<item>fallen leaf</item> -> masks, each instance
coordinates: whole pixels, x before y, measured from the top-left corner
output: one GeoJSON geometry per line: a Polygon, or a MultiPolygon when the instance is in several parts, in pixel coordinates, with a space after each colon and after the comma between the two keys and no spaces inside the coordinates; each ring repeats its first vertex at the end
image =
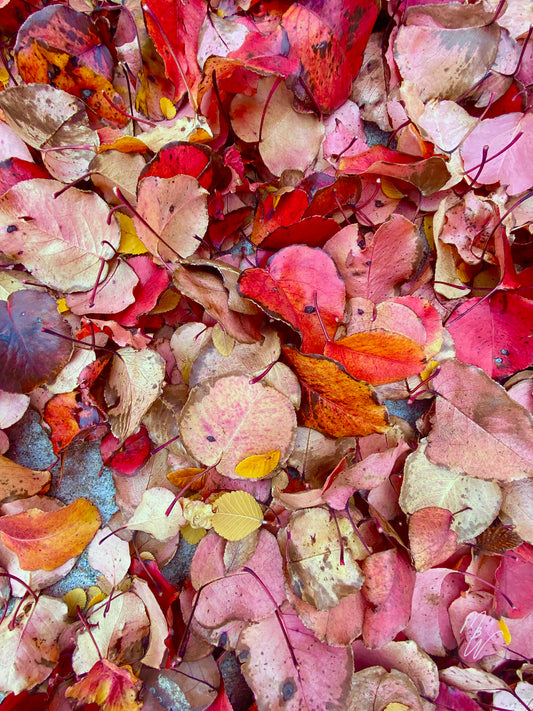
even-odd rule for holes
{"type": "Polygon", "coordinates": [[[207,380],[190,391],[189,397],[181,413],[180,424],[180,434],[182,442],[191,456],[207,466],[215,466],[223,476],[238,477],[235,469],[239,462],[251,455],[260,454],[259,447],[264,453],[277,449],[280,453],[280,462],[284,463],[292,450],[296,427],[296,416],[292,405],[286,396],[260,382],[254,383],[246,376],[240,375],[207,380]]]}
{"type": "Polygon", "coordinates": [[[329,341],[325,344],[324,355],[340,363],[345,367],[347,372],[355,378],[366,381],[373,385],[379,385],[394,382],[419,373],[424,369],[426,361],[423,348],[416,342],[402,334],[382,329],[377,329],[370,331],[364,331],[350,335],[336,341],[329,341]]]}
{"type": "Polygon", "coordinates": [[[436,507],[453,513],[451,528],[457,535],[460,542],[477,536],[489,526],[498,514],[502,500],[500,488],[496,481],[484,481],[433,463],[426,457],[426,445],[423,440],[418,449],[407,457],[399,500],[399,504],[405,513],[412,514],[419,510],[429,507],[436,507]]]}
{"type": "Polygon", "coordinates": [[[280,457],[280,450],[271,450],[270,452],[260,455],[250,455],[237,464],[235,468],[235,473],[239,476],[249,478],[264,478],[273,472],[278,465],[280,457]]]}
{"type": "Polygon", "coordinates": [[[333,437],[354,436],[363,436],[376,432],[384,432],[389,428],[386,408],[378,404],[377,398],[371,385],[358,380],[346,372],[343,366],[328,358],[316,355],[303,355],[293,348],[283,347],[283,356],[299,377],[302,388],[302,403],[300,413],[303,424],[333,437]]]}
{"type": "Polygon", "coordinates": [[[30,469],[14,462],[5,456],[0,456],[0,504],[12,499],[31,496],[40,492],[46,488],[49,484],[51,479],[51,475],[49,471],[38,471],[30,469]]]}
{"type": "Polygon", "coordinates": [[[344,315],[345,295],[344,285],[331,258],[321,249],[298,245],[284,248],[275,254],[269,261],[266,269],[257,268],[247,269],[241,274],[238,287],[241,294],[253,301],[275,318],[279,318],[295,328],[302,337],[302,352],[321,353],[327,337],[332,337],[344,315]],[[318,308],[322,322],[322,326],[317,313],[318,308]]]}
{"type": "Polygon", "coordinates": [[[208,191],[201,187],[195,178],[187,175],[178,175],[171,178],[145,177],[139,182],[137,210],[142,218],[134,217],[134,222],[137,234],[143,243],[153,255],[165,261],[175,262],[194,253],[198,248],[207,228],[208,220],[206,196],[208,191]],[[147,222],[151,229],[147,227],[147,222]]]}
{"type": "Polygon", "coordinates": [[[212,518],[212,524],[215,531],[226,540],[235,541],[243,538],[261,526],[263,519],[263,510],[251,495],[243,491],[232,491],[224,494],[215,500],[215,512],[212,518]]]}
{"type": "Polygon", "coordinates": [[[148,533],[158,540],[163,541],[172,540],[179,532],[181,526],[185,523],[182,508],[170,490],[159,487],[153,487],[144,491],[142,499],[133,516],[127,523],[127,527],[132,530],[140,530],[148,533]],[[172,505],[172,510],[167,514],[172,505]]]}
{"type": "Polygon", "coordinates": [[[120,231],[117,221],[113,218],[107,223],[109,212],[108,204],[95,193],[89,193],[73,188],[54,198],[54,194],[63,187],[62,183],[52,180],[34,179],[18,183],[0,198],[0,246],[3,252],[22,264],[38,279],[47,286],[67,292],[87,291],[95,285],[97,277],[105,278],[107,271],[107,260],[114,256],[114,251],[120,244],[120,231]]]}
{"type": "Polygon", "coordinates": [[[454,360],[448,360],[441,365],[440,371],[432,382],[432,386],[439,393],[435,405],[434,428],[429,432],[427,454],[428,458],[436,464],[447,466],[454,472],[464,472],[470,476],[488,480],[511,481],[533,475],[533,420],[527,410],[511,399],[505,390],[481,370],[454,360]]]}
{"type": "Polygon", "coordinates": [[[37,509],[31,509],[23,513],[0,517],[0,538],[6,546],[17,554],[22,568],[26,570],[41,570],[50,571],[83,552],[93,538],[101,523],[100,515],[97,508],[85,498],[78,498],[69,505],[54,512],[44,512],[37,509]]]}
{"type": "Polygon", "coordinates": [[[112,403],[115,398],[119,403],[109,409],[112,432],[122,443],[137,430],[143,416],[159,395],[165,373],[165,364],[163,359],[157,352],[147,349],[142,352],[129,347],[117,350],[120,356],[114,359],[108,383],[110,389],[114,396],[110,398],[112,403]]]}
{"type": "Polygon", "coordinates": [[[67,688],[65,696],[87,704],[98,704],[101,711],[140,711],[143,704],[137,699],[142,685],[140,680],[134,675],[130,666],[118,667],[106,658],[96,662],[84,678],[67,688]]]}
{"type": "Polygon", "coordinates": [[[0,641],[5,652],[14,662],[10,665],[2,664],[0,668],[0,690],[4,693],[19,693],[26,689],[32,689],[51,675],[60,655],[59,640],[60,636],[67,627],[67,606],[62,600],[46,595],[41,595],[36,599],[25,599],[22,607],[18,606],[1,621],[0,628],[0,641]]]}
{"type": "Polygon", "coordinates": [[[6,302],[0,300],[0,356],[1,360],[0,373],[0,387],[7,392],[27,393],[43,383],[52,381],[68,362],[72,353],[72,345],[68,340],[71,336],[70,327],[58,312],[55,300],[47,294],[31,290],[22,290],[11,293],[6,302]],[[48,333],[42,329],[47,329],[55,333],[48,333]]]}
{"type": "Polygon", "coordinates": [[[239,637],[237,654],[243,661],[241,668],[247,682],[253,690],[260,711],[283,708],[290,709],[306,708],[310,711],[321,711],[329,705],[333,708],[343,708],[348,700],[353,669],[353,660],[350,648],[331,647],[319,641],[305,627],[289,605],[285,604],[280,611],[246,627],[239,637]],[[305,637],[305,644],[300,643],[305,637]]]}

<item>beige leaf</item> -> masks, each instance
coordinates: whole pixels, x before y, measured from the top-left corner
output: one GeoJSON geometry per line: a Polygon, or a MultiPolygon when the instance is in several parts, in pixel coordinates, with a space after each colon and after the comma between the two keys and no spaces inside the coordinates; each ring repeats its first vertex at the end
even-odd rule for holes
{"type": "Polygon", "coordinates": [[[420,509],[428,507],[437,507],[445,509],[454,514],[451,529],[457,534],[459,542],[476,536],[486,529],[498,514],[502,500],[500,488],[496,482],[485,481],[454,472],[446,467],[436,465],[429,461],[425,455],[426,444],[423,439],[418,449],[407,457],[404,469],[404,476],[399,500],[399,504],[405,513],[411,514],[420,509]]]}
{"type": "Polygon", "coordinates": [[[170,178],[163,178],[152,176],[142,179],[139,185],[137,210],[144,219],[162,239],[158,240],[152,231],[136,217],[134,218],[137,234],[150,252],[166,261],[179,261],[179,257],[187,257],[193,254],[200,244],[198,239],[204,237],[208,224],[207,201],[207,191],[201,187],[196,179],[192,176],[180,174],[170,178]],[[171,247],[165,246],[162,240],[171,247]]]}
{"type": "Polygon", "coordinates": [[[149,349],[138,351],[130,347],[119,349],[120,358],[115,358],[109,380],[109,386],[117,396],[118,403],[109,410],[112,431],[115,436],[122,442],[136,431],[144,415],[159,395],[165,375],[165,360],[156,352],[149,349]]]}
{"type": "Polygon", "coordinates": [[[176,502],[168,516],[166,512],[175,501],[175,497],[170,490],[160,487],[153,487],[144,492],[141,502],[127,525],[131,530],[140,530],[148,533],[158,540],[163,541],[169,541],[179,533],[180,528],[186,522],[179,502],[176,502]]]}

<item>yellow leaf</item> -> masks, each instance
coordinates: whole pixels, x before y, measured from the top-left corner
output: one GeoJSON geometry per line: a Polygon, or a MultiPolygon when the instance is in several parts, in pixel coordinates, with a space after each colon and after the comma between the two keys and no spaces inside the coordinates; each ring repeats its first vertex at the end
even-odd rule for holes
{"type": "Polygon", "coordinates": [[[393,199],[400,199],[406,196],[399,190],[391,179],[384,176],[381,179],[381,187],[382,191],[388,198],[393,199]]]}
{"type": "Polygon", "coordinates": [[[67,604],[69,617],[77,618],[77,608],[83,610],[87,603],[87,593],[81,588],[74,588],[67,592],[63,597],[64,602],[67,604]]]}
{"type": "Polygon", "coordinates": [[[107,595],[97,586],[90,586],[88,590],[88,599],[87,608],[90,608],[95,605],[106,599],[107,595]]]}
{"type": "Polygon", "coordinates": [[[511,643],[511,634],[509,629],[504,619],[503,618],[499,620],[498,621],[498,625],[502,633],[505,644],[508,645],[511,643]]]}
{"type": "Polygon", "coordinates": [[[9,80],[9,74],[5,68],[0,68],[0,83],[3,84],[4,88],[8,86],[9,80]]]}
{"type": "Polygon", "coordinates": [[[64,298],[60,298],[57,302],[57,306],[59,313],[63,313],[69,310],[66,304],[66,300],[64,298]]]}
{"type": "Polygon", "coordinates": [[[142,241],[137,236],[132,218],[119,212],[115,213],[115,214],[119,221],[121,232],[121,239],[118,252],[122,254],[131,254],[135,255],[147,253],[147,250],[142,241]]]}
{"type": "Polygon", "coordinates": [[[162,113],[166,119],[173,119],[177,114],[176,108],[172,102],[166,97],[161,97],[160,102],[160,107],[162,113]]]}
{"type": "Polygon", "coordinates": [[[235,468],[235,473],[240,476],[248,478],[255,478],[259,479],[268,476],[278,465],[280,457],[280,450],[272,450],[265,454],[251,455],[242,460],[235,468]]]}
{"type": "Polygon", "coordinates": [[[180,532],[182,536],[187,543],[191,545],[195,545],[205,536],[207,532],[205,528],[194,528],[188,523],[182,527],[180,532]]]}
{"type": "Polygon", "coordinates": [[[235,344],[235,340],[221,328],[220,324],[216,323],[212,332],[212,338],[213,344],[219,353],[227,358],[232,352],[235,344]]]}
{"type": "Polygon", "coordinates": [[[388,704],[383,711],[409,711],[409,707],[405,705],[402,703],[397,702],[393,702],[389,704],[388,704]]]}
{"type": "Polygon", "coordinates": [[[213,529],[221,536],[227,540],[240,540],[261,526],[263,519],[263,513],[261,508],[254,498],[248,493],[243,491],[232,491],[224,494],[216,499],[214,506],[216,510],[212,519],[213,529]]]}

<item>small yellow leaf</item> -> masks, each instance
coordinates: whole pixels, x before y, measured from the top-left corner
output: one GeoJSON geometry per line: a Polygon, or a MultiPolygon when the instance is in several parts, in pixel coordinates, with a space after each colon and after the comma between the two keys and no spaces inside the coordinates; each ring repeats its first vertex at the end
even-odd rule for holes
{"type": "Polygon", "coordinates": [[[382,191],[388,198],[393,199],[400,199],[406,196],[399,190],[391,179],[384,176],[381,179],[381,187],[382,191]]]}
{"type": "Polygon", "coordinates": [[[383,711],[409,711],[410,707],[409,707],[402,703],[396,702],[391,702],[385,707],[383,711]]]}
{"type": "Polygon", "coordinates": [[[237,464],[235,468],[235,473],[240,476],[248,478],[255,478],[259,479],[268,476],[278,465],[280,458],[280,450],[273,450],[264,454],[252,455],[247,457],[237,464]]]}
{"type": "Polygon", "coordinates": [[[88,599],[87,608],[90,608],[104,600],[107,597],[103,591],[97,586],[89,586],[87,593],[88,599]]]}
{"type": "Polygon", "coordinates": [[[148,251],[143,243],[137,236],[132,218],[117,211],[115,214],[119,222],[121,231],[121,239],[118,252],[122,254],[128,254],[137,255],[146,253],[148,251]]]}
{"type": "Polygon", "coordinates": [[[69,310],[66,304],[66,300],[64,298],[60,298],[57,302],[57,306],[59,313],[63,313],[69,310]]]}
{"type": "Polygon", "coordinates": [[[181,534],[184,539],[187,543],[191,545],[195,545],[206,535],[207,531],[205,528],[194,528],[188,523],[181,528],[181,534]]]}
{"type": "Polygon", "coordinates": [[[214,506],[216,510],[212,519],[213,528],[218,534],[227,540],[240,540],[261,526],[263,519],[263,512],[256,500],[249,493],[242,491],[233,491],[224,494],[215,500],[214,506]]]}
{"type": "Polygon", "coordinates": [[[9,74],[5,68],[0,68],[0,83],[3,84],[4,88],[8,86],[9,80],[9,74]]]}
{"type": "Polygon", "coordinates": [[[67,592],[63,597],[64,602],[68,605],[68,615],[73,618],[77,617],[77,608],[84,610],[87,603],[87,593],[81,588],[74,588],[67,592]]]}
{"type": "Polygon", "coordinates": [[[160,107],[162,113],[166,119],[171,119],[175,117],[177,112],[176,108],[172,102],[166,97],[161,97],[160,102],[160,107]]]}
{"type": "Polygon", "coordinates": [[[216,323],[212,332],[212,338],[213,344],[220,354],[227,357],[232,353],[235,344],[235,340],[221,328],[220,324],[216,323]]]}
{"type": "Polygon", "coordinates": [[[504,619],[503,618],[499,620],[498,621],[498,625],[502,633],[505,644],[508,645],[511,643],[511,634],[509,629],[504,619]]]}

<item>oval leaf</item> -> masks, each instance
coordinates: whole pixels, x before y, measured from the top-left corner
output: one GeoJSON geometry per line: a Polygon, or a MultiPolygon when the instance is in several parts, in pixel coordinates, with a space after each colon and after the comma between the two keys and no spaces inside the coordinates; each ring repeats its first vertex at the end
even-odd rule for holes
{"type": "Polygon", "coordinates": [[[278,465],[280,457],[280,450],[272,450],[264,454],[252,455],[242,460],[235,468],[235,473],[242,477],[251,478],[264,478],[274,471],[278,465]]]}
{"type": "Polygon", "coordinates": [[[51,571],[81,553],[93,538],[101,523],[99,511],[91,502],[84,498],[80,498],[57,511],[45,512],[38,509],[31,509],[23,513],[5,516],[0,519],[0,538],[5,545],[17,555],[21,568],[28,571],[39,570],[51,571]]]}
{"type": "Polygon", "coordinates": [[[224,494],[215,501],[217,509],[212,519],[213,528],[219,535],[228,540],[235,541],[243,538],[261,526],[263,519],[263,513],[261,507],[251,495],[243,491],[232,491],[224,494]]]}
{"type": "Polygon", "coordinates": [[[238,476],[235,469],[236,465],[248,456],[256,454],[259,448],[269,451],[275,448],[280,452],[280,460],[284,462],[292,449],[296,428],[296,415],[290,400],[278,391],[259,382],[250,382],[249,376],[228,376],[215,381],[208,380],[192,389],[182,412],[180,423],[181,439],[191,456],[208,466],[216,465],[218,471],[225,476],[233,477],[238,476]]]}
{"type": "Polygon", "coordinates": [[[391,383],[419,373],[423,370],[426,361],[423,348],[417,343],[405,335],[381,329],[359,332],[335,341],[327,341],[323,354],[343,364],[347,371],[354,377],[376,385],[391,383]]]}
{"type": "Polygon", "coordinates": [[[317,430],[331,437],[364,436],[377,432],[384,432],[389,429],[386,408],[378,404],[377,398],[372,387],[367,383],[357,380],[347,373],[343,366],[328,358],[316,355],[303,355],[293,348],[283,347],[283,356],[296,373],[300,381],[302,389],[302,403],[300,413],[304,425],[317,430]]]}
{"type": "Polygon", "coordinates": [[[22,290],[11,293],[6,302],[0,300],[0,388],[9,392],[27,393],[42,384],[51,381],[68,362],[72,351],[72,344],[61,336],[71,337],[71,331],[69,325],[59,314],[55,300],[47,294],[31,290],[22,290]],[[45,332],[44,328],[54,331],[57,335],[45,332]]]}

